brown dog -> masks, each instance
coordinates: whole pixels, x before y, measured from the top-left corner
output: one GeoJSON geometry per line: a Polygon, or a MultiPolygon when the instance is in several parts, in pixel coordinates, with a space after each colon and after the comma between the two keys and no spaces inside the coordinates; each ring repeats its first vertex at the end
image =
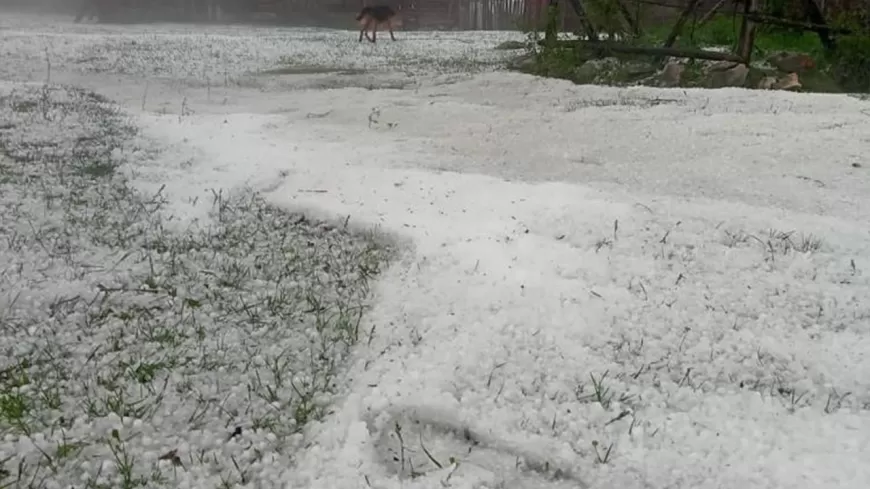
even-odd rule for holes
{"type": "Polygon", "coordinates": [[[372,43],[376,43],[376,35],[378,26],[386,26],[390,34],[392,40],[396,41],[393,31],[393,25],[401,25],[401,21],[396,10],[389,6],[385,5],[378,5],[374,6],[363,7],[356,19],[362,26],[358,42],[362,42],[363,36],[372,43]],[[367,31],[371,27],[372,33],[370,38],[367,31]]]}

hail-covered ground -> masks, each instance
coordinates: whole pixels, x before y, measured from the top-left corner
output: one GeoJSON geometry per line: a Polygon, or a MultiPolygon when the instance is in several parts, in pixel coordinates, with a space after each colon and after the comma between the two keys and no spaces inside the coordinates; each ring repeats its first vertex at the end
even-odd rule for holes
{"type": "Polygon", "coordinates": [[[748,91],[589,87],[499,71],[510,53],[492,48],[522,33],[397,33],[398,42],[359,43],[353,31],[240,27],[70,25],[69,20],[16,16],[0,19],[1,74],[11,82],[3,84],[0,184],[0,487],[601,488],[866,488],[870,482],[870,206],[870,103],[845,96],[748,91]]]}

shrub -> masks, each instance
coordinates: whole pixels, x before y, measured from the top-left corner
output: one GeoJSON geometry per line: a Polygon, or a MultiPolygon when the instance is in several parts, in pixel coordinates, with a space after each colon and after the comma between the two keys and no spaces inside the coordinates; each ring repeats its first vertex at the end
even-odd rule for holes
{"type": "Polygon", "coordinates": [[[841,12],[833,17],[832,25],[849,29],[853,32],[851,35],[837,36],[837,50],[828,57],[831,67],[831,73],[840,85],[847,91],[866,92],[870,91],[870,48],[870,7],[860,6],[852,10],[841,12]]]}
{"type": "Polygon", "coordinates": [[[870,91],[870,34],[864,33],[839,37],[836,52],[831,55],[831,71],[838,83],[847,91],[865,92],[870,91]]]}

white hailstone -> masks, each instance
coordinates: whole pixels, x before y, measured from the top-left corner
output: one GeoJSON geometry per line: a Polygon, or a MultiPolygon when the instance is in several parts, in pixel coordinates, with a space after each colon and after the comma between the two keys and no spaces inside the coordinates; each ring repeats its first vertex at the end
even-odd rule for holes
{"type": "Polygon", "coordinates": [[[327,405],[331,403],[332,397],[329,393],[322,392],[315,395],[313,400],[316,405],[323,406],[327,405]]]}
{"type": "Polygon", "coordinates": [[[177,448],[178,452],[183,453],[188,453],[192,451],[190,445],[187,441],[182,440],[177,444],[177,448]]]}
{"type": "MultiPolygon", "coordinates": [[[[304,437],[301,433],[296,433],[289,436],[287,441],[291,447],[297,447],[301,445],[303,441],[304,437]]],[[[295,426],[296,422],[291,418],[290,423],[291,426],[295,426]]]]}

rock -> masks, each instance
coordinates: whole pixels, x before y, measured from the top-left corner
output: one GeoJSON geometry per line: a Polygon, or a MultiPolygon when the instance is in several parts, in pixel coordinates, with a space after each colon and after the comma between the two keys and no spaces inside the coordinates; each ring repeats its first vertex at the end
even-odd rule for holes
{"type": "Polygon", "coordinates": [[[619,65],[619,61],[615,58],[602,58],[587,61],[575,69],[573,73],[573,79],[578,83],[593,83],[599,80],[601,75],[608,77],[615,68],[619,65]]]}
{"type": "Polygon", "coordinates": [[[730,63],[731,67],[723,69],[711,69],[710,76],[710,88],[737,87],[741,87],[745,85],[747,76],[749,72],[749,66],[742,64],[730,63]]]}
{"type": "Polygon", "coordinates": [[[629,78],[634,78],[646,76],[653,74],[657,71],[656,67],[648,63],[638,61],[625,63],[621,68],[621,71],[623,75],[629,78]]]}
{"type": "Polygon", "coordinates": [[[578,83],[593,83],[597,77],[599,70],[590,60],[575,68],[572,75],[572,80],[578,83]]]}
{"type": "Polygon", "coordinates": [[[511,69],[526,72],[533,71],[536,66],[537,61],[534,55],[526,55],[520,56],[512,60],[508,64],[508,68],[511,69]]]}
{"type": "Polygon", "coordinates": [[[797,73],[789,73],[783,77],[774,84],[772,88],[779,90],[800,90],[802,86],[799,80],[797,73]]]}
{"type": "Polygon", "coordinates": [[[637,61],[630,61],[623,64],[621,70],[626,74],[632,76],[648,75],[656,72],[657,68],[653,65],[647,62],[637,61]]]}
{"type": "Polygon", "coordinates": [[[523,49],[527,46],[524,42],[518,41],[505,41],[495,47],[494,49],[499,50],[514,50],[523,49]]]}
{"type": "Polygon", "coordinates": [[[683,64],[671,61],[667,63],[660,74],[660,80],[662,85],[666,87],[676,87],[680,86],[682,75],[685,69],[683,64]]]}
{"type": "Polygon", "coordinates": [[[777,81],[776,77],[770,76],[764,76],[759,82],[757,86],[758,89],[767,90],[771,89],[776,85],[777,81]]]}
{"type": "Polygon", "coordinates": [[[727,71],[732,69],[739,65],[740,63],[728,61],[718,61],[709,64],[707,68],[709,72],[718,72],[727,71]]]}
{"type": "Polygon", "coordinates": [[[809,70],[815,68],[816,64],[812,58],[808,55],[803,53],[791,53],[783,51],[774,54],[767,58],[767,62],[782,72],[791,73],[804,73],[809,70]]]}

